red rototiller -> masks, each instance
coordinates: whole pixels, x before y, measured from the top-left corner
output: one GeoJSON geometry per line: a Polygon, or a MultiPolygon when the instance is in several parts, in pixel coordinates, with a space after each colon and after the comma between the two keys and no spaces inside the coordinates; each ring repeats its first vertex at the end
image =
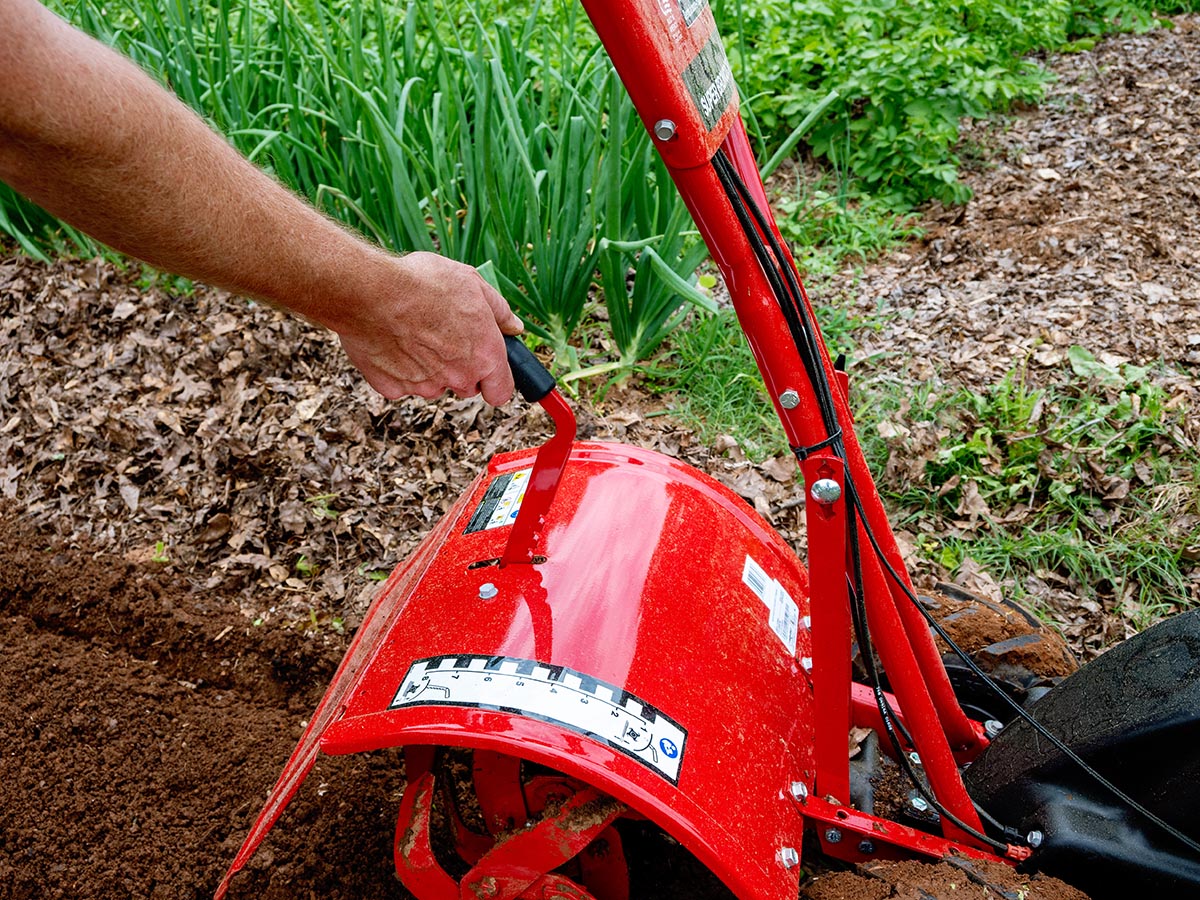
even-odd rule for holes
{"type": "Polygon", "coordinates": [[[584,0],[584,5],[719,267],[805,481],[808,565],[735,493],[661,453],[615,444],[575,442],[575,419],[548,375],[515,339],[509,348],[519,388],[553,417],[557,434],[541,449],[500,455],[385,585],[221,887],[247,863],[318,757],[404,747],[406,782],[393,849],[398,877],[419,900],[653,897],[633,857],[687,851],[692,872],[715,877],[738,899],[785,900],[796,897],[804,836],[830,856],[849,861],[902,857],[999,859],[1056,873],[1100,897],[1155,886],[1167,896],[1200,896],[1200,848],[1191,837],[1200,795],[1200,612],[1181,615],[1132,639],[1049,689],[1024,667],[1024,651],[1044,637],[1027,624],[975,654],[956,653],[932,602],[916,596],[852,427],[845,373],[829,358],[792,260],[772,218],[737,106],[733,79],[707,0],[584,0]],[[898,805],[875,796],[881,753],[908,779],[898,805]],[[853,763],[847,749],[851,728],[871,730],[853,763]]]}

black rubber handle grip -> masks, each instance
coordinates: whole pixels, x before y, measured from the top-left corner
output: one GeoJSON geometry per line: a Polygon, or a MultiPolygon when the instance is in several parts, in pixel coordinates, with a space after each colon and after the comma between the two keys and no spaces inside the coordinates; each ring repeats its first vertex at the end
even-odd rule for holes
{"type": "Polygon", "coordinates": [[[556,386],[556,379],[537,359],[521,340],[517,336],[505,335],[507,359],[512,371],[516,388],[528,402],[538,402],[551,392],[556,386]]]}

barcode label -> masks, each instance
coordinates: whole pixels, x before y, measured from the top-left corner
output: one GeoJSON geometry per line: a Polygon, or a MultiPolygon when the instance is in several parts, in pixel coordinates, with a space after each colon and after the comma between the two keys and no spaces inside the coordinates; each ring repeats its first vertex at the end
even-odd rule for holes
{"type": "Polygon", "coordinates": [[[745,562],[742,575],[743,582],[762,600],[770,605],[767,599],[767,593],[771,581],[762,567],[751,557],[747,556],[745,562]]]}
{"type": "Polygon", "coordinates": [[[799,622],[799,607],[779,582],[775,581],[772,585],[773,589],[770,606],[770,624],[772,629],[788,649],[793,656],[796,652],[799,622]]]}
{"type": "Polygon", "coordinates": [[[796,653],[799,623],[799,607],[784,587],[776,580],[769,577],[764,569],[751,557],[747,556],[743,567],[742,580],[767,607],[770,627],[792,655],[796,653]]]}

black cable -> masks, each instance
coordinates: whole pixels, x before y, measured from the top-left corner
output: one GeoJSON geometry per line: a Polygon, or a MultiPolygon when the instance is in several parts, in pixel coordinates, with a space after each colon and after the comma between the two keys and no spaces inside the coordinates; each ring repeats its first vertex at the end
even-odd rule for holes
{"type": "MultiPolygon", "coordinates": [[[[921,603],[883,554],[876,537],[864,522],[864,530],[886,572],[902,590],[908,600],[919,610],[930,626],[950,647],[957,656],[1000,697],[1032,728],[1079,767],[1087,775],[1134,811],[1200,855],[1200,844],[1148,809],[1123,791],[1086,762],[1065,743],[1046,728],[1027,710],[1014,700],[952,640],[944,629],[921,603]]],[[[863,511],[856,496],[855,501],[861,515],[863,511]]]]}
{"type": "MultiPolygon", "coordinates": [[[[823,367],[813,325],[804,304],[802,287],[769,223],[729,159],[720,151],[714,158],[714,167],[748,240],[779,303],[810,382],[835,455],[845,460],[845,450],[828,379],[823,367]],[[770,246],[770,255],[764,245],[763,237],[770,246]]],[[[954,642],[929,611],[925,609],[888,560],[870,526],[848,470],[845,474],[846,489],[862,521],[863,528],[881,565],[935,631],[958,657],[1024,720],[1085,773],[1129,807],[1200,855],[1200,845],[1125,793],[1087,763],[1015,701],[954,642]]],[[[883,695],[875,667],[864,605],[860,615],[856,615],[856,633],[865,661],[869,659],[868,672],[889,740],[898,741],[893,724],[900,724],[883,695]]],[[[942,814],[958,825],[996,847],[996,842],[964,826],[935,799],[925,795],[942,814]]],[[[861,564],[856,525],[851,528],[852,554],[856,569],[861,564]]],[[[975,804],[981,815],[1004,832],[1013,833],[975,804]]],[[[906,766],[906,773],[921,792],[926,793],[923,785],[906,766]]],[[[855,593],[855,604],[863,604],[861,583],[855,593]]],[[[898,751],[898,758],[906,761],[906,757],[898,751]]]]}
{"type": "MultiPolygon", "coordinates": [[[[830,385],[821,359],[816,330],[808,315],[799,281],[764,216],[728,159],[720,152],[714,159],[714,167],[753,252],[780,306],[817,401],[828,436],[822,443],[828,443],[839,458],[845,460],[845,448],[830,385]],[[763,239],[764,234],[771,245],[769,253],[763,239]],[[782,302],[785,295],[790,299],[790,303],[782,302]]],[[[916,775],[911,762],[904,752],[895,728],[903,726],[887,701],[876,666],[864,605],[855,614],[857,634],[885,731],[902,769],[917,789],[940,814],[965,832],[1003,854],[1009,845],[997,841],[966,823],[946,808],[916,775]]],[[[856,525],[851,524],[848,529],[856,575],[856,604],[862,604],[861,552],[856,525]]],[[[846,477],[847,490],[853,490],[852,482],[846,477]]],[[[911,740],[905,731],[905,737],[911,746],[911,740]]]]}

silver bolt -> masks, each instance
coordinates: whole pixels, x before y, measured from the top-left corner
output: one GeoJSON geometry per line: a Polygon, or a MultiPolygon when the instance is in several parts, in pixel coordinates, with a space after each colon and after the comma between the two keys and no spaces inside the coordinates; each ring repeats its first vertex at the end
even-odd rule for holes
{"type": "Polygon", "coordinates": [[[675,137],[676,133],[676,126],[675,122],[669,119],[660,119],[655,124],[653,129],[655,135],[659,140],[668,141],[675,137]]]}
{"type": "Polygon", "coordinates": [[[483,583],[479,589],[479,598],[485,600],[492,599],[498,595],[498,590],[494,584],[490,583],[483,583]]]}
{"type": "Polygon", "coordinates": [[[801,665],[803,669],[807,672],[811,672],[813,665],[813,661],[811,657],[801,657],[801,665]]]}
{"type": "Polygon", "coordinates": [[[789,410],[794,409],[800,404],[800,398],[797,392],[792,389],[787,389],[780,394],[779,400],[780,405],[789,410]]]}
{"type": "Polygon", "coordinates": [[[812,486],[810,493],[814,500],[823,505],[830,505],[837,501],[842,496],[842,488],[834,479],[818,479],[812,486]]]}
{"type": "Polygon", "coordinates": [[[919,812],[927,812],[930,808],[926,800],[920,796],[913,796],[910,801],[912,807],[919,812]]]}
{"type": "Polygon", "coordinates": [[[908,753],[908,758],[913,765],[917,766],[921,766],[921,759],[919,755],[916,751],[908,753]]]}
{"type": "Polygon", "coordinates": [[[778,853],[778,858],[784,867],[789,869],[799,865],[800,859],[799,854],[795,848],[791,847],[781,847],[778,853]]]}
{"type": "Polygon", "coordinates": [[[804,782],[796,781],[791,783],[790,788],[790,792],[794,799],[801,801],[805,800],[808,796],[808,789],[804,782]]]}
{"type": "Polygon", "coordinates": [[[859,842],[858,847],[859,852],[866,854],[873,854],[875,851],[875,846],[872,841],[868,839],[864,839],[859,842]]]}
{"type": "Polygon", "coordinates": [[[806,630],[811,628],[811,617],[808,615],[806,615],[801,618],[801,624],[806,630]]]}
{"type": "Polygon", "coordinates": [[[1028,833],[1026,840],[1030,847],[1035,849],[1041,846],[1044,840],[1044,834],[1039,830],[1033,830],[1028,833]]]}
{"type": "Polygon", "coordinates": [[[840,843],[842,839],[842,834],[840,830],[836,828],[831,828],[826,830],[825,835],[824,835],[827,842],[832,843],[840,843]]]}
{"type": "Polygon", "coordinates": [[[999,720],[991,719],[984,722],[984,726],[985,732],[989,739],[995,738],[1005,726],[999,720]]]}

